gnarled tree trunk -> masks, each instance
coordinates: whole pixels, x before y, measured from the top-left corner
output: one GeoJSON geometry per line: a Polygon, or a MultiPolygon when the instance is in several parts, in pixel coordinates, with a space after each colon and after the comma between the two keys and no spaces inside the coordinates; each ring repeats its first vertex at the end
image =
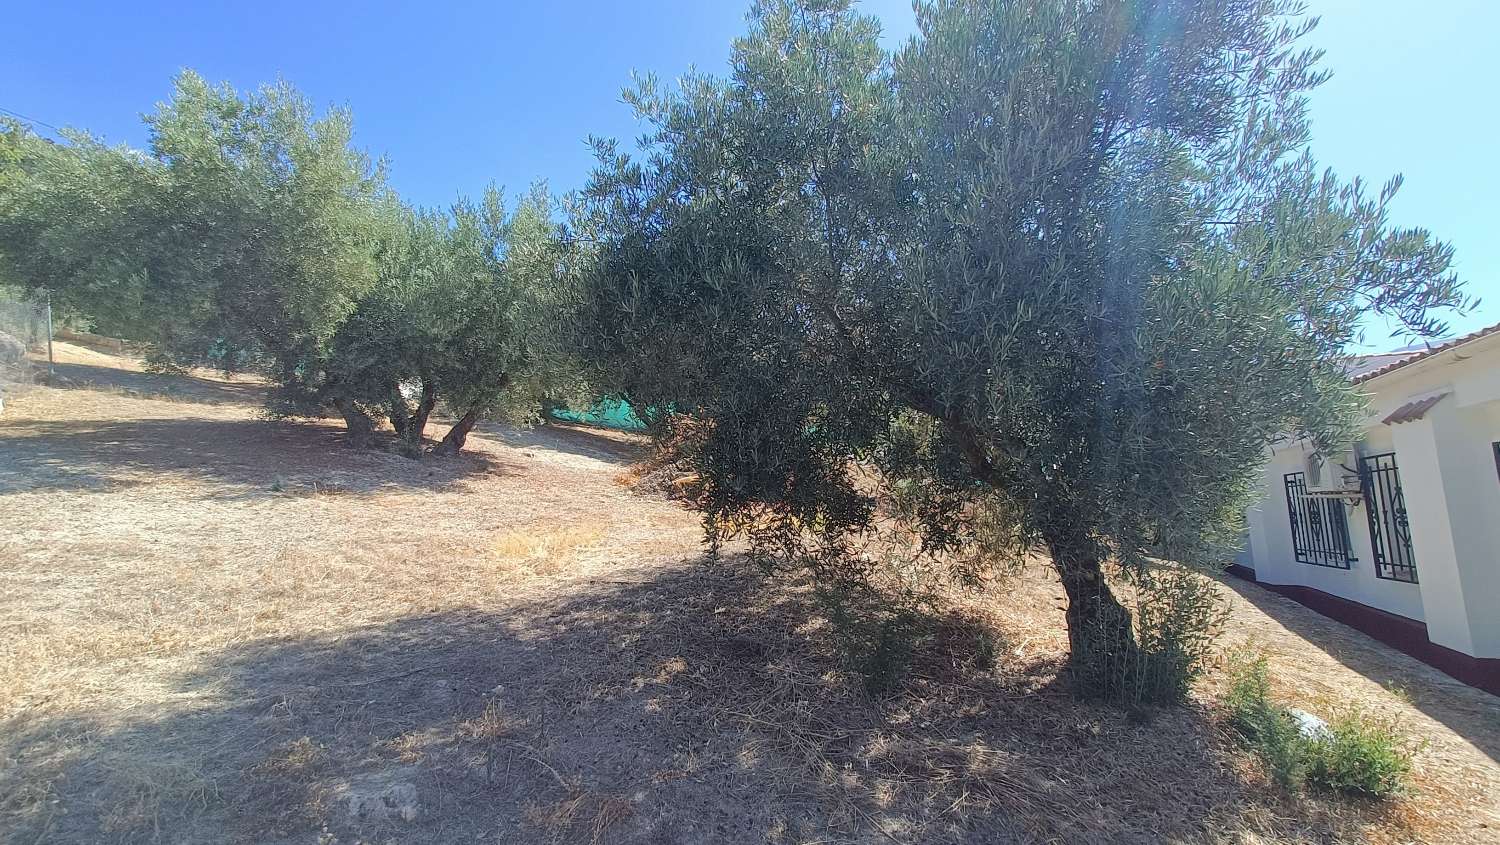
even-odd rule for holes
{"type": "Polygon", "coordinates": [[[409,420],[409,429],[411,433],[410,442],[414,445],[420,445],[428,421],[437,401],[437,391],[436,386],[431,380],[423,379],[420,398],[417,407],[409,420]]]}
{"type": "Polygon", "coordinates": [[[1070,643],[1070,662],[1074,677],[1083,692],[1112,698],[1119,697],[1135,672],[1139,671],[1141,655],[1133,630],[1131,614],[1112,593],[1104,574],[1103,551],[1082,522],[1054,513],[1041,530],[1068,599],[1066,618],[1070,643]]]}
{"type": "Polygon", "coordinates": [[[391,398],[392,414],[392,422],[400,439],[400,452],[410,458],[420,458],[422,442],[428,420],[436,404],[437,396],[436,385],[425,379],[422,384],[421,394],[416,408],[412,409],[398,388],[393,389],[391,398]]]}
{"type": "Polygon", "coordinates": [[[434,455],[452,455],[458,453],[465,445],[467,437],[478,421],[478,410],[470,408],[450,429],[439,444],[433,450],[434,455]]]}
{"type": "Polygon", "coordinates": [[[359,448],[368,446],[373,436],[375,425],[375,421],[351,399],[345,398],[335,400],[335,406],[345,421],[350,445],[359,448]]]}
{"type": "MultiPolygon", "coordinates": [[[[1122,689],[1128,674],[1139,669],[1140,650],[1133,632],[1131,613],[1115,598],[1104,576],[1105,549],[1093,538],[1085,508],[1062,492],[1039,508],[1041,532],[1068,598],[1066,617],[1070,643],[1070,661],[1076,679],[1085,692],[1112,697],[1122,689]]],[[[913,408],[945,422],[949,434],[962,451],[976,476],[996,489],[1006,489],[1005,473],[992,462],[985,445],[985,435],[957,413],[921,391],[907,391],[913,408]]]]}
{"type": "Polygon", "coordinates": [[[406,440],[409,426],[410,414],[410,409],[406,400],[399,387],[391,387],[389,404],[390,408],[390,419],[392,426],[399,438],[406,440]]]}

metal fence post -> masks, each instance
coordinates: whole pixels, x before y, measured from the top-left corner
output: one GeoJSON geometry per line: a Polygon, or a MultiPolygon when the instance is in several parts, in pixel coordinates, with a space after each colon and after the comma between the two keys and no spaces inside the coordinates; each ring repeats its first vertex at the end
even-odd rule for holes
{"type": "Polygon", "coordinates": [[[52,310],[50,299],[50,288],[46,294],[47,343],[48,350],[49,372],[49,378],[55,376],[55,371],[53,349],[53,333],[52,310]]]}

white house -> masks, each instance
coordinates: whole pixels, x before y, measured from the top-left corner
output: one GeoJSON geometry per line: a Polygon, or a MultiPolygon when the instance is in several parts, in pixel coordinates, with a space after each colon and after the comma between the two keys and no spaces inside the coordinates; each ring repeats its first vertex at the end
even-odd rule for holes
{"type": "Polygon", "coordinates": [[[1275,446],[1264,474],[1261,502],[1248,513],[1248,539],[1233,568],[1235,572],[1354,626],[1465,681],[1500,695],[1500,324],[1433,347],[1354,359],[1351,375],[1369,393],[1369,413],[1360,442],[1323,461],[1309,457],[1307,444],[1289,442],[1275,446]]]}

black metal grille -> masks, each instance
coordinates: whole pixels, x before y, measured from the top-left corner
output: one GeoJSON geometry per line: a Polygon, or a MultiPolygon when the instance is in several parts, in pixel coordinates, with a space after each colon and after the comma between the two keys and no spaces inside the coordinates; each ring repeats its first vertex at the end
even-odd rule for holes
{"type": "Polygon", "coordinates": [[[1286,494],[1295,558],[1298,562],[1334,568],[1349,569],[1356,558],[1352,554],[1345,510],[1341,500],[1334,498],[1308,496],[1304,473],[1297,472],[1284,475],[1286,494]]]}
{"type": "Polygon", "coordinates": [[[1394,452],[1365,456],[1360,459],[1360,472],[1372,543],[1376,574],[1379,578],[1417,584],[1417,573],[1403,493],[1394,452]]]}

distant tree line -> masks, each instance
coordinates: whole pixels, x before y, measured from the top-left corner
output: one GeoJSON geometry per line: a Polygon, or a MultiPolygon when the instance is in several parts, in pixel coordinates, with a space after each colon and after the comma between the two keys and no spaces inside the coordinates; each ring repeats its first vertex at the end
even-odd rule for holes
{"type": "Polygon", "coordinates": [[[14,122],[0,129],[0,281],[49,292],[55,305],[112,335],[148,342],[158,367],[207,366],[260,373],[272,381],[271,411],[287,415],[341,414],[354,441],[367,442],[380,420],[389,419],[405,452],[418,455],[428,418],[441,404],[457,419],[435,450],[457,452],[478,419],[488,415],[527,416],[549,390],[564,390],[577,369],[569,365],[563,316],[571,308],[552,199],[538,186],[508,210],[499,191],[490,187],[478,202],[462,198],[446,211],[409,208],[388,188],[384,167],[353,148],[351,114],[339,108],[319,116],[304,97],[283,82],[244,95],[186,71],[175,80],[172,96],[148,117],[150,148],[110,147],[81,132],[54,144],[14,122]]]}
{"type": "Polygon", "coordinates": [[[1210,618],[1200,594],[1153,562],[1215,563],[1236,543],[1269,439],[1291,435],[1330,449],[1354,437],[1362,400],[1338,361],[1372,314],[1421,337],[1443,332],[1440,311],[1470,304],[1450,268],[1452,249],[1421,229],[1391,227],[1386,211],[1399,179],[1374,192],[1319,168],[1310,153],[1306,95],[1327,76],[1303,41],[1313,24],[1294,0],[936,0],[917,3],[917,34],[894,52],[881,48],[879,24],[843,0],[758,0],[724,77],[692,75],[670,88],[649,78],[626,94],[650,130],[638,157],[597,139],[598,167],[563,213],[538,189],[508,211],[495,190],[442,212],[407,209],[387,187],[382,167],[352,148],[347,112],[318,115],[284,83],[244,96],[186,73],[149,122],[149,151],[108,147],[83,134],[52,145],[13,125],[0,136],[0,272],[119,333],[152,341],[164,362],[257,370],[276,383],[275,408],[287,414],[340,413],[359,440],[383,417],[415,451],[428,416],[442,404],[458,419],[439,449],[456,450],[479,417],[535,409],[542,397],[582,386],[626,397],[680,447],[705,484],[700,506],[711,543],[742,536],[767,564],[811,569],[823,584],[856,582],[878,566],[943,569],[973,585],[1035,550],[1048,553],[1066,594],[1073,669],[1082,689],[1122,700],[1166,699],[1183,694],[1210,618]],[[1125,580],[1144,598],[1127,608],[1110,585],[1125,580]]]}

